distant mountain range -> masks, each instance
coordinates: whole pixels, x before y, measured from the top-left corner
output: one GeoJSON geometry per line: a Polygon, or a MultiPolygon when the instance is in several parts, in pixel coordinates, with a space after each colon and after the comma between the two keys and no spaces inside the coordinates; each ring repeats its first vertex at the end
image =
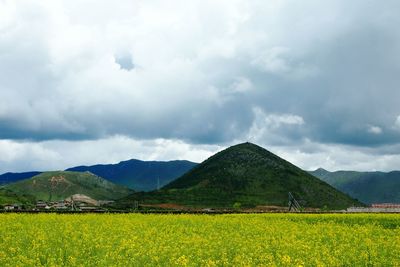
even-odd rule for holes
{"type": "Polygon", "coordinates": [[[43,200],[44,201],[58,201],[63,200],[75,194],[82,194],[97,200],[115,200],[131,194],[133,190],[123,186],[115,184],[103,178],[88,172],[83,173],[81,172],[58,171],[56,172],[45,172],[28,179],[23,180],[2,186],[0,198],[8,199],[12,199],[13,195],[17,200],[23,196],[23,202],[43,200]]]}
{"type": "Polygon", "coordinates": [[[372,203],[400,203],[400,171],[384,172],[367,172],[345,171],[340,171],[330,172],[321,168],[309,173],[328,183],[334,187],[365,203],[371,204],[372,203]]]}
{"type": "Polygon", "coordinates": [[[135,193],[119,201],[120,206],[131,206],[134,201],[153,204],[162,203],[171,203],[190,206],[203,207],[232,207],[235,203],[245,207],[253,207],[259,205],[269,205],[288,206],[288,193],[291,192],[300,202],[305,207],[314,207],[343,208],[353,205],[363,205],[324,182],[259,146],[249,143],[243,143],[229,148],[214,155],[185,174],[165,186],[160,190],[146,193],[142,192],[135,193]]]}
{"type": "Polygon", "coordinates": [[[127,161],[123,161],[117,164],[111,164],[87,166],[80,166],[67,169],[67,171],[75,171],[82,172],[89,171],[108,180],[117,184],[124,185],[136,191],[151,191],[163,186],[182,175],[198,164],[196,163],[184,160],[166,161],[144,161],[133,159],[127,161]]]}
{"type": "Polygon", "coordinates": [[[13,173],[9,172],[5,173],[0,175],[0,185],[16,182],[21,180],[30,178],[41,173],[41,172],[32,171],[32,172],[13,173]]]}
{"type": "MultiPolygon", "coordinates": [[[[123,185],[135,190],[136,191],[151,191],[163,186],[185,173],[198,164],[196,163],[184,160],[164,161],[144,161],[133,159],[114,164],[101,164],[89,166],[79,166],[66,169],[68,171],[84,172],[88,171],[117,184],[123,185]]],[[[0,175],[0,185],[8,184],[30,178],[41,173],[42,172],[34,172],[12,173],[9,172],[4,174],[0,175]]]]}

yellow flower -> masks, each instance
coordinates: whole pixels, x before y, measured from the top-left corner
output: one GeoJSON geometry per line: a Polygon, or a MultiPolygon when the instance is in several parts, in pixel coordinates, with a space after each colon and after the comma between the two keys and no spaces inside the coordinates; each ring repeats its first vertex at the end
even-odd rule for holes
{"type": "Polygon", "coordinates": [[[282,264],[287,265],[289,265],[291,262],[291,257],[287,255],[283,255],[285,256],[282,256],[282,264]]]}
{"type": "Polygon", "coordinates": [[[176,261],[177,264],[183,266],[187,266],[189,262],[188,256],[187,258],[185,255],[183,255],[179,257],[176,261]]]}

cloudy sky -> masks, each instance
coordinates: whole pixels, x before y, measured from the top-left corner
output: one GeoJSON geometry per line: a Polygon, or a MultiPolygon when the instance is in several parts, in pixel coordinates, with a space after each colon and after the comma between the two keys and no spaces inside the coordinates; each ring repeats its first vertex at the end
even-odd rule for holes
{"type": "Polygon", "coordinates": [[[226,1],[123,1],[82,0],[78,1],[30,0],[0,0],[0,172],[59,169],[82,164],[111,163],[132,158],[147,160],[185,159],[200,162],[217,151],[239,142],[252,141],[307,170],[322,167],[331,170],[345,169],[364,170],[400,170],[400,30],[399,1],[342,0],[322,1],[318,0],[226,1]]]}

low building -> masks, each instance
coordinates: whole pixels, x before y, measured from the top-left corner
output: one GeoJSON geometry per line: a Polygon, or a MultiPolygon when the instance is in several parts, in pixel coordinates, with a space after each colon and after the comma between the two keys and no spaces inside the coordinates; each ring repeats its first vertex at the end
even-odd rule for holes
{"type": "Polygon", "coordinates": [[[14,205],[6,205],[4,206],[4,210],[5,210],[9,211],[14,210],[14,205]]]}
{"type": "Polygon", "coordinates": [[[392,206],[373,206],[369,207],[351,207],[346,210],[347,212],[354,213],[400,213],[400,207],[392,206]]]}
{"type": "Polygon", "coordinates": [[[89,206],[81,206],[78,208],[82,211],[95,211],[99,209],[97,207],[89,206]]]}
{"type": "Polygon", "coordinates": [[[50,207],[46,202],[42,201],[38,201],[36,204],[36,209],[49,209],[50,207]]]}
{"type": "Polygon", "coordinates": [[[375,203],[370,206],[373,208],[389,208],[400,209],[400,204],[396,203],[375,203]]]}
{"type": "Polygon", "coordinates": [[[99,205],[98,201],[88,196],[81,194],[75,194],[65,199],[65,202],[69,203],[73,203],[77,206],[80,204],[78,203],[83,203],[92,206],[99,206],[99,205]]]}
{"type": "Polygon", "coordinates": [[[61,202],[58,202],[52,205],[52,208],[59,210],[64,210],[68,208],[68,207],[64,201],[59,201],[61,202]]]}
{"type": "Polygon", "coordinates": [[[110,205],[114,203],[116,201],[110,200],[99,200],[98,203],[99,206],[110,205]]]}
{"type": "Polygon", "coordinates": [[[7,204],[5,205],[4,206],[4,210],[11,211],[22,210],[22,206],[19,204],[7,204]]]}

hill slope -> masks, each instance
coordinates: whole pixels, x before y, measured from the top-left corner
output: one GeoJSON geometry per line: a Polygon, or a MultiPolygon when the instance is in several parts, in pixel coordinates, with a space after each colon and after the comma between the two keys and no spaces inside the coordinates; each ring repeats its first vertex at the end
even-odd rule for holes
{"type": "Polygon", "coordinates": [[[28,204],[33,203],[35,202],[35,198],[31,195],[24,193],[16,193],[10,190],[0,187],[0,205],[11,204],[28,204]]]}
{"type": "Polygon", "coordinates": [[[137,191],[149,191],[157,189],[158,181],[161,187],[170,182],[196,166],[198,164],[189,161],[181,160],[170,161],[166,162],[160,161],[143,161],[132,159],[133,160],[123,161],[117,164],[111,164],[87,166],[80,166],[67,169],[67,171],[77,171],[81,172],[88,171],[97,175],[105,178],[117,184],[124,185],[137,191]]]}
{"type": "Polygon", "coordinates": [[[366,172],[344,171],[329,172],[329,171],[322,169],[317,169],[319,170],[309,172],[313,175],[325,181],[334,187],[365,203],[382,203],[386,202],[395,203],[400,203],[400,171],[395,171],[386,173],[384,172],[366,172]]]}
{"type": "Polygon", "coordinates": [[[187,173],[167,185],[161,190],[148,193],[136,193],[124,199],[120,203],[127,205],[132,201],[137,200],[143,203],[173,203],[185,205],[219,207],[231,207],[236,201],[244,206],[267,205],[273,205],[286,206],[288,201],[288,192],[292,192],[294,196],[302,202],[305,207],[320,207],[327,206],[331,208],[344,208],[357,202],[329,185],[259,146],[249,143],[244,143],[229,148],[216,154],[197,166],[187,173]]]}
{"type": "Polygon", "coordinates": [[[5,173],[0,175],[0,185],[11,183],[30,178],[41,173],[41,172],[32,171],[32,172],[13,173],[9,172],[5,173]]]}
{"type": "Polygon", "coordinates": [[[62,200],[74,194],[83,194],[88,196],[97,200],[102,200],[117,199],[128,195],[133,192],[133,191],[125,187],[114,184],[100,177],[88,172],[85,173],[75,172],[57,171],[59,172],[45,172],[31,178],[3,186],[3,189],[13,192],[18,195],[27,194],[33,196],[36,200],[55,201],[62,200]]]}

